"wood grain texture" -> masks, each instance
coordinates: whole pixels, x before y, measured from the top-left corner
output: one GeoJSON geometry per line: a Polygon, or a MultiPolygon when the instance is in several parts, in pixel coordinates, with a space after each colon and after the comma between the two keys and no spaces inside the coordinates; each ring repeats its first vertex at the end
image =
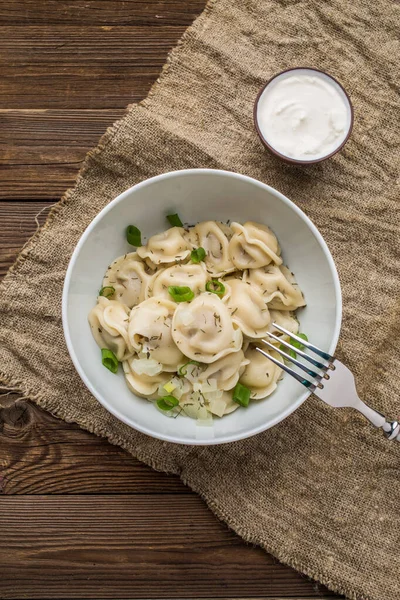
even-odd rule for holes
{"type": "Polygon", "coordinates": [[[0,527],[2,538],[0,549],[1,578],[0,583],[0,596],[4,598],[124,598],[172,598],[283,597],[323,597],[329,595],[326,591],[275,561],[262,550],[245,544],[206,509],[200,498],[194,495],[166,495],[120,496],[0,497],[0,527]],[[299,589],[301,581],[301,593],[295,596],[299,589]]]}
{"type": "Polygon", "coordinates": [[[46,199],[55,201],[61,197],[66,190],[74,184],[77,174],[88,151],[96,145],[107,128],[124,115],[125,109],[110,110],[63,110],[41,109],[24,110],[0,109],[0,199],[25,200],[46,199]]]}
{"type": "Polygon", "coordinates": [[[105,25],[121,25],[128,26],[142,24],[150,24],[156,27],[163,24],[171,24],[190,25],[194,19],[203,9],[205,5],[205,0],[61,0],[14,0],[0,3],[0,24],[43,24],[47,26],[56,24],[69,25],[94,24],[105,25]]]}
{"type": "Polygon", "coordinates": [[[100,26],[23,26],[14,25],[0,27],[0,60],[2,79],[0,90],[0,108],[103,108],[122,108],[145,97],[165,62],[168,52],[177,42],[185,30],[185,26],[138,27],[100,26]]]}
{"type": "Polygon", "coordinates": [[[176,477],[154,471],[118,447],[110,444],[105,440],[82,430],[77,426],[63,422],[29,402],[20,399],[14,394],[0,396],[0,495],[30,494],[191,494],[190,490],[176,477]]]}
{"type": "Polygon", "coordinates": [[[22,247],[25,243],[35,232],[39,225],[43,224],[48,213],[51,203],[41,202],[0,202],[0,277],[4,276],[8,269],[13,263],[22,247]]]}

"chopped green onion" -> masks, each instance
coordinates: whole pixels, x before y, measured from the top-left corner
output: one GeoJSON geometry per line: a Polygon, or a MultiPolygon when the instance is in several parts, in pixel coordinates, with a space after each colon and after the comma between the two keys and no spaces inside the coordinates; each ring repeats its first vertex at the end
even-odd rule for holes
{"type": "Polygon", "coordinates": [[[177,406],[179,403],[178,399],[170,395],[166,396],[164,396],[164,397],[157,400],[157,407],[164,411],[168,411],[177,406]]]}
{"type": "Polygon", "coordinates": [[[200,247],[193,250],[192,249],[191,256],[191,260],[192,262],[197,264],[204,260],[206,253],[204,249],[205,248],[200,247]]]}
{"type": "Polygon", "coordinates": [[[169,286],[168,291],[171,296],[175,302],[190,302],[194,297],[194,293],[189,287],[185,286],[169,286]]]}
{"type": "MultiPolygon", "coordinates": [[[[296,359],[297,358],[297,354],[296,353],[293,349],[289,349],[282,344],[279,347],[281,351],[284,351],[289,354],[292,358],[296,359]]],[[[289,342],[289,343],[296,348],[300,350],[304,350],[305,346],[296,340],[290,337],[289,342]]],[[[306,341],[308,341],[308,338],[306,334],[302,333],[298,333],[297,336],[306,341]]]]}
{"type": "Polygon", "coordinates": [[[213,280],[206,283],[206,291],[213,293],[214,293],[220,297],[222,297],[225,293],[225,286],[220,281],[216,280],[213,280]]]}
{"type": "Polygon", "coordinates": [[[137,227],[133,225],[129,225],[126,230],[126,236],[128,243],[132,245],[133,246],[138,247],[142,246],[141,236],[141,232],[137,227]]]}
{"type": "Polygon", "coordinates": [[[103,297],[110,298],[115,292],[115,288],[112,286],[105,286],[101,288],[98,295],[101,296],[105,296],[103,297]]]}
{"type": "Polygon", "coordinates": [[[198,361],[192,360],[191,360],[180,367],[178,371],[178,375],[182,377],[186,376],[187,372],[187,367],[192,364],[196,366],[200,366],[200,364],[198,361]]]}
{"type": "Polygon", "coordinates": [[[247,407],[249,404],[251,392],[251,390],[245,386],[244,386],[238,382],[235,387],[233,391],[233,400],[239,404],[244,407],[247,407]]]}
{"type": "MultiPolygon", "coordinates": [[[[290,338],[290,343],[295,347],[301,350],[303,350],[305,347],[302,343],[292,338],[290,338]]],[[[302,333],[298,333],[297,336],[306,341],[308,341],[308,338],[306,334],[302,333]]]]}
{"type": "Polygon", "coordinates": [[[297,355],[295,351],[286,347],[282,344],[279,347],[280,350],[286,352],[290,356],[295,359],[296,359],[297,355]]]}
{"type": "Polygon", "coordinates": [[[183,225],[183,224],[178,214],[173,214],[171,215],[167,215],[167,219],[172,226],[175,227],[182,227],[183,225]]]}
{"type": "Polygon", "coordinates": [[[106,348],[102,348],[104,349],[101,349],[102,359],[102,364],[113,373],[116,374],[118,370],[118,360],[114,353],[110,350],[106,348]]]}

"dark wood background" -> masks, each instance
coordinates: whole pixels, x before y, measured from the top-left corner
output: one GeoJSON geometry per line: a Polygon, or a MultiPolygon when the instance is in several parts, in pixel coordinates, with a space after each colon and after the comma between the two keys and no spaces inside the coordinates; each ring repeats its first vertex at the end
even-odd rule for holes
{"type": "MultiPolygon", "coordinates": [[[[158,598],[295,599],[334,598],[328,591],[274,560],[260,549],[247,545],[211,514],[200,499],[174,477],[152,471],[119,448],[55,418],[11,393],[0,397],[0,598],[158,598]]],[[[24,243],[44,221],[49,207],[72,185],[84,157],[108,126],[123,114],[125,105],[143,99],[157,76],[170,49],[204,6],[204,0],[11,0],[0,2],[0,276],[4,275],[24,243]]]]}

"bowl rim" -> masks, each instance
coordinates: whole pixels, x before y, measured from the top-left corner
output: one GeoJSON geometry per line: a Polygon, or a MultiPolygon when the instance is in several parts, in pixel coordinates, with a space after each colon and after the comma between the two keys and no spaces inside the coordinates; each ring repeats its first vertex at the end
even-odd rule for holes
{"type": "Polygon", "coordinates": [[[286,69],[275,74],[261,87],[256,97],[253,108],[253,120],[256,131],[264,147],[272,153],[288,163],[296,165],[313,165],[324,161],[332,157],[336,154],[341,151],[344,146],[347,142],[352,132],[354,121],[354,109],[350,98],[343,85],[334,77],[323,70],[307,66],[297,66],[286,69]],[[281,153],[267,141],[262,132],[258,122],[258,104],[261,97],[268,86],[278,77],[286,73],[299,70],[310,70],[320,73],[335,82],[342,90],[348,102],[350,111],[350,123],[346,136],[340,145],[329,154],[313,160],[302,160],[289,157],[281,153]]]}
{"type": "Polygon", "coordinates": [[[65,277],[62,296],[62,321],[65,340],[69,354],[76,370],[85,385],[93,396],[112,414],[121,421],[132,428],[153,438],[174,443],[188,445],[217,445],[246,439],[262,432],[274,426],[286,418],[301,406],[311,393],[307,390],[300,394],[297,400],[276,417],[267,423],[262,423],[246,432],[225,434],[223,439],[203,439],[184,438],[155,432],[142,425],[132,424],[131,420],[122,414],[103,396],[97,393],[91,382],[86,376],[78,360],[71,337],[68,319],[68,299],[72,274],[81,249],[93,230],[103,217],[133,192],[161,180],[177,177],[196,175],[207,175],[211,174],[223,177],[228,177],[247,182],[257,186],[271,193],[295,212],[306,224],[317,240],[327,260],[333,279],[336,303],[335,327],[328,351],[332,356],[336,348],[340,333],[342,318],[342,298],[340,282],[335,263],[327,245],[317,228],[305,213],[295,204],[285,196],[274,188],[249,176],[229,171],[205,168],[192,168],[167,172],[144,180],[127,189],[106,205],[94,218],[82,234],[71,256],[65,277]]]}

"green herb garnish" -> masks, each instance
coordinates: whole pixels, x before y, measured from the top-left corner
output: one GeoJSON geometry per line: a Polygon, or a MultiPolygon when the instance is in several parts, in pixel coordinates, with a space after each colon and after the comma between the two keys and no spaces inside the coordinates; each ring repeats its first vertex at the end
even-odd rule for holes
{"type": "Polygon", "coordinates": [[[290,356],[295,359],[296,359],[297,355],[295,351],[286,347],[282,344],[281,344],[279,348],[281,351],[285,352],[290,356]]]}
{"type": "Polygon", "coordinates": [[[190,302],[194,297],[194,293],[189,287],[185,286],[169,286],[168,291],[171,296],[175,302],[190,302]]]}
{"type": "Polygon", "coordinates": [[[104,349],[101,349],[102,358],[102,362],[103,366],[104,366],[113,373],[116,374],[118,370],[118,360],[114,353],[110,350],[106,348],[102,348],[104,349]]]}
{"type": "MultiPolygon", "coordinates": [[[[296,353],[293,349],[289,349],[282,344],[281,344],[279,348],[281,351],[285,351],[290,357],[295,359],[297,358],[297,354],[296,353]]],[[[290,337],[289,342],[289,343],[296,348],[302,351],[305,347],[302,343],[290,337]]],[[[308,338],[306,334],[302,333],[298,333],[297,336],[306,341],[308,341],[308,338]]]]}
{"type": "Polygon", "coordinates": [[[112,286],[105,286],[101,288],[98,295],[101,296],[105,296],[103,297],[110,298],[115,292],[115,288],[112,286]]]}
{"type": "MultiPolygon", "coordinates": [[[[294,347],[295,347],[301,350],[303,350],[305,347],[302,343],[292,338],[291,337],[290,342],[294,347]]],[[[302,333],[298,333],[297,336],[306,341],[308,341],[308,338],[306,334],[302,333]]]]}
{"type": "Polygon", "coordinates": [[[177,406],[179,403],[178,399],[170,395],[161,398],[157,400],[157,407],[164,411],[168,411],[177,406]]]}
{"type": "Polygon", "coordinates": [[[182,227],[183,225],[183,224],[178,214],[174,214],[170,215],[167,215],[167,219],[171,225],[171,226],[176,227],[182,227]]]}
{"type": "Polygon", "coordinates": [[[204,249],[205,248],[200,247],[193,250],[192,249],[191,256],[191,260],[192,262],[197,264],[204,260],[206,253],[204,249]]]}
{"type": "Polygon", "coordinates": [[[225,286],[220,281],[216,280],[213,280],[206,283],[206,291],[217,294],[221,299],[225,293],[225,286]]]}
{"type": "Polygon", "coordinates": [[[133,246],[138,247],[142,246],[141,236],[141,232],[137,227],[133,225],[129,225],[126,230],[126,236],[128,243],[132,245],[133,246]]]}
{"type": "Polygon", "coordinates": [[[245,386],[238,382],[235,387],[233,391],[233,400],[239,404],[244,407],[247,407],[249,404],[251,392],[251,390],[245,386]]]}
{"type": "Polygon", "coordinates": [[[192,364],[196,366],[200,366],[200,364],[198,361],[192,360],[179,367],[178,374],[181,377],[185,377],[187,373],[187,367],[192,364]]]}

